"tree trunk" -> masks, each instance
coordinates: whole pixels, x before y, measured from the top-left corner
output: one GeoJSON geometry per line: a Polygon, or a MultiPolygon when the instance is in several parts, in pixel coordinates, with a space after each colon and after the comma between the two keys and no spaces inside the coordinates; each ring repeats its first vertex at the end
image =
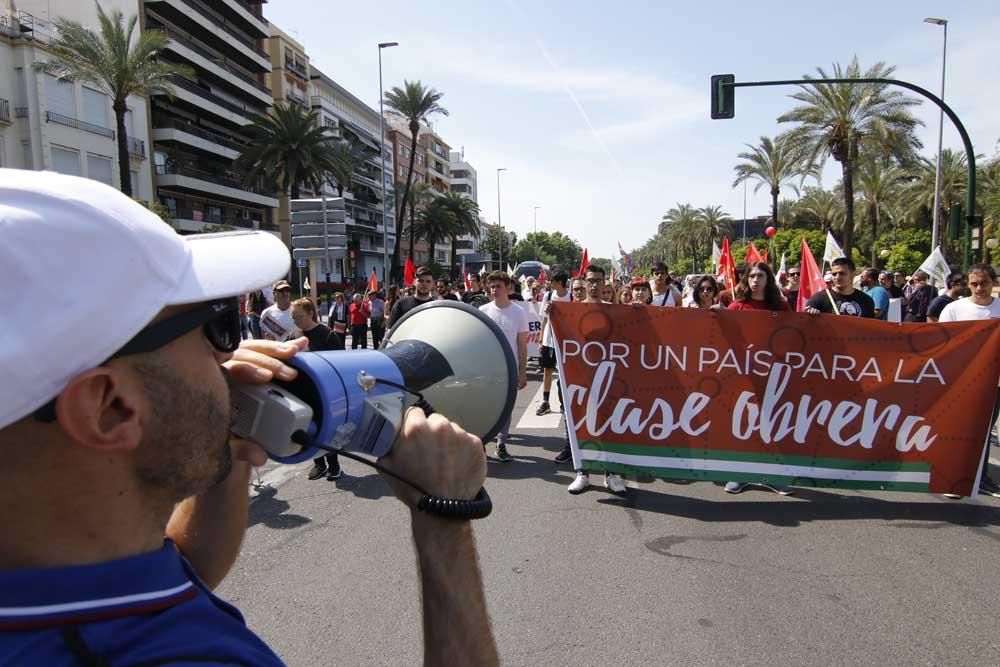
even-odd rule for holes
{"type": "Polygon", "coordinates": [[[778,205],[780,190],[777,188],[771,188],[772,204],[772,221],[773,225],[777,230],[778,226],[778,205]]]}
{"type": "Polygon", "coordinates": [[[290,199],[299,199],[301,191],[299,183],[293,182],[293,183],[290,189],[290,199]]]}
{"type": "Polygon", "coordinates": [[[117,137],[118,160],[120,184],[120,191],[126,195],[132,197],[130,162],[125,124],[125,117],[127,110],[126,100],[123,98],[114,100],[112,107],[115,114],[117,137]]]}
{"type": "Polygon", "coordinates": [[[453,234],[451,241],[450,265],[449,270],[449,276],[452,276],[454,279],[454,272],[457,262],[457,242],[455,237],[453,234]]]}
{"type": "Polygon", "coordinates": [[[853,236],[854,201],[853,180],[853,160],[849,157],[842,162],[842,176],[844,192],[845,212],[844,231],[842,237],[842,248],[848,260],[852,258],[853,236]]]}
{"type": "Polygon", "coordinates": [[[414,255],[415,235],[415,230],[414,226],[415,220],[415,206],[413,201],[409,201],[409,222],[410,222],[408,231],[409,233],[409,255],[412,260],[414,255]]]}
{"type": "Polygon", "coordinates": [[[872,226],[872,230],[871,265],[874,268],[878,268],[878,253],[877,244],[879,221],[879,211],[880,207],[877,203],[870,205],[870,218],[872,226]]]}
{"type": "Polygon", "coordinates": [[[391,268],[391,274],[395,280],[401,280],[400,269],[400,252],[403,222],[405,218],[406,204],[410,191],[412,182],[419,128],[419,124],[416,120],[410,119],[409,128],[411,132],[411,150],[406,182],[403,194],[403,205],[399,207],[397,218],[393,257],[393,264],[391,268]]]}

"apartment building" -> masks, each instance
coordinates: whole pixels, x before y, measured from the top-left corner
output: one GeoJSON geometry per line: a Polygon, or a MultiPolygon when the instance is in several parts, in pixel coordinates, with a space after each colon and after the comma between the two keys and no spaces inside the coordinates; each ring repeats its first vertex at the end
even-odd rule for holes
{"type": "Polygon", "coordinates": [[[169,210],[178,228],[185,232],[196,232],[221,226],[257,228],[277,232],[275,211],[279,201],[263,183],[246,184],[232,164],[250,139],[245,130],[255,116],[266,113],[273,100],[266,78],[271,73],[271,59],[263,45],[270,35],[268,23],[262,16],[260,0],[140,0],[144,28],[165,31],[171,39],[162,55],[164,61],[186,64],[195,72],[192,79],[177,77],[174,81],[175,95],[156,94],[150,99],[153,148],[154,180],[159,201],[169,210]]]}
{"type": "MultiPolygon", "coordinates": [[[[400,192],[405,187],[411,156],[412,136],[409,129],[407,120],[395,113],[386,112],[385,120],[395,162],[394,178],[400,192]]],[[[429,260],[429,245],[424,240],[416,239],[410,252],[410,239],[407,231],[410,224],[410,212],[408,207],[406,214],[407,218],[402,231],[404,237],[401,243],[400,261],[405,263],[405,258],[410,255],[416,265],[426,264],[429,260]]],[[[421,128],[413,161],[413,183],[423,183],[427,182],[426,163],[426,148],[418,141],[425,128],[421,128]]]]}
{"type": "Polygon", "coordinates": [[[419,144],[423,147],[426,161],[426,181],[435,192],[442,193],[448,192],[450,188],[450,146],[431,129],[427,129],[420,131],[419,144]]]}
{"type": "Polygon", "coordinates": [[[394,153],[388,134],[385,135],[385,163],[382,162],[379,135],[379,113],[315,67],[311,67],[309,103],[318,116],[318,121],[335,137],[342,141],[348,141],[361,149],[362,158],[348,183],[331,182],[324,191],[328,196],[343,196],[345,200],[348,254],[341,269],[342,281],[356,285],[366,281],[373,269],[378,277],[383,278],[386,255],[390,263],[395,236],[395,197],[393,185],[394,153]],[[385,206],[387,220],[383,222],[383,197],[386,197],[385,206]]]}
{"type": "MultiPolygon", "coordinates": [[[[68,2],[64,0],[21,0],[16,11],[9,2],[0,5],[0,166],[26,169],[49,170],[91,178],[118,188],[120,184],[116,124],[109,97],[94,86],[65,80],[34,70],[35,63],[51,58],[47,47],[57,32],[49,19],[50,6],[54,17],[61,15],[87,25],[96,25],[96,11],[93,4],[68,2]]],[[[129,157],[129,170],[133,197],[149,202],[154,196],[149,154],[147,101],[139,96],[127,100],[128,110],[125,120],[129,157]]],[[[121,0],[122,10],[136,12],[134,1],[121,0]]],[[[111,10],[117,3],[107,0],[104,5],[111,10]]]]}
{"type": "MultiPolygon", "coordinates": [[[[456,193],[478,204],[478,177],[475,168],[465,160],[464,149],[460,151],[451,151],[449,155],[449,187],[451,192],[456,193]]],[[[456,252],[459,257],[459,261],[464,265],[467,259],[472,256],[477,256],[479,249],[479,240],[471,235],[464,235],[458,238],[456,245],[456,252]]]]}

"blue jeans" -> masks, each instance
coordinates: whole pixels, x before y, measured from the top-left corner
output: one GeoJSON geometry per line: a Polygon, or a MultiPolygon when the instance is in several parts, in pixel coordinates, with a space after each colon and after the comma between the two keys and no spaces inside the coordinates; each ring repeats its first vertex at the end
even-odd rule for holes
{"type": "Polygon", "coordinates": [[[263,338],[260,326],[260,316],[255,314],[249,316],[249,323],[250,331],[254,339],[261,339],[263,338]]]}

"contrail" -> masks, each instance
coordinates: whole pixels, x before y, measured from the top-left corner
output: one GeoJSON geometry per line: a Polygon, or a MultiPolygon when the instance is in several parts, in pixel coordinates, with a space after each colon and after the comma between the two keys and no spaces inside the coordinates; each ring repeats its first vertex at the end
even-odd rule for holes
{"type": "MultiPolygon", "coordinates": [[[[625,175],[619,163],[607,146],[603,139],[597,131],[589,116],[577,97],[559,68],[550,55],[547,49],[539,37],[535,36],[533,40],[547,63],[552,70],[559,78],[563,88],[577,109],[589,129],[592,136],[604,153],[615,170],[621,176],[625,175]]],[[[530,25],[529,19],[523,10],[512,0],[507,0],[508,5],[520,16],[524,25],[530,25]]]]}

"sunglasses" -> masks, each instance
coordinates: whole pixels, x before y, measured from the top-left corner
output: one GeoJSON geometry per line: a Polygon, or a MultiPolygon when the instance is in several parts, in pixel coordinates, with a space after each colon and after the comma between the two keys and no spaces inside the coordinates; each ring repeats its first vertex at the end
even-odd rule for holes
{"type": "MultiPolygon", "coordinates": [[[[161,348],[197,328],[202,327],[205,336],[215,349],[224,353],[232,353],[239,347],[241,340],[241,329],[238,298],[234,297],[204,303],[194,308],[162,320],[143,329],[102,364],[113,359],[131,355],[151,352],[161,348]]],[[[43,422],[52,422],[56,420],[56,397],[34,412],[34,419],[43,422]]]]}
{"type": "Polygon", "coordinates": [[[714,292],[715,290],[713,287],[709,286],[701,286],[703,287],[699,287],[699,291],[702,292],[714,292]]]}
{"type": "Polygon", "coordinates": [[[792,272],[788,273],[789,278],[790,277],[799,277],[800,275],[800,273],[796,272],[792,272]]]}

